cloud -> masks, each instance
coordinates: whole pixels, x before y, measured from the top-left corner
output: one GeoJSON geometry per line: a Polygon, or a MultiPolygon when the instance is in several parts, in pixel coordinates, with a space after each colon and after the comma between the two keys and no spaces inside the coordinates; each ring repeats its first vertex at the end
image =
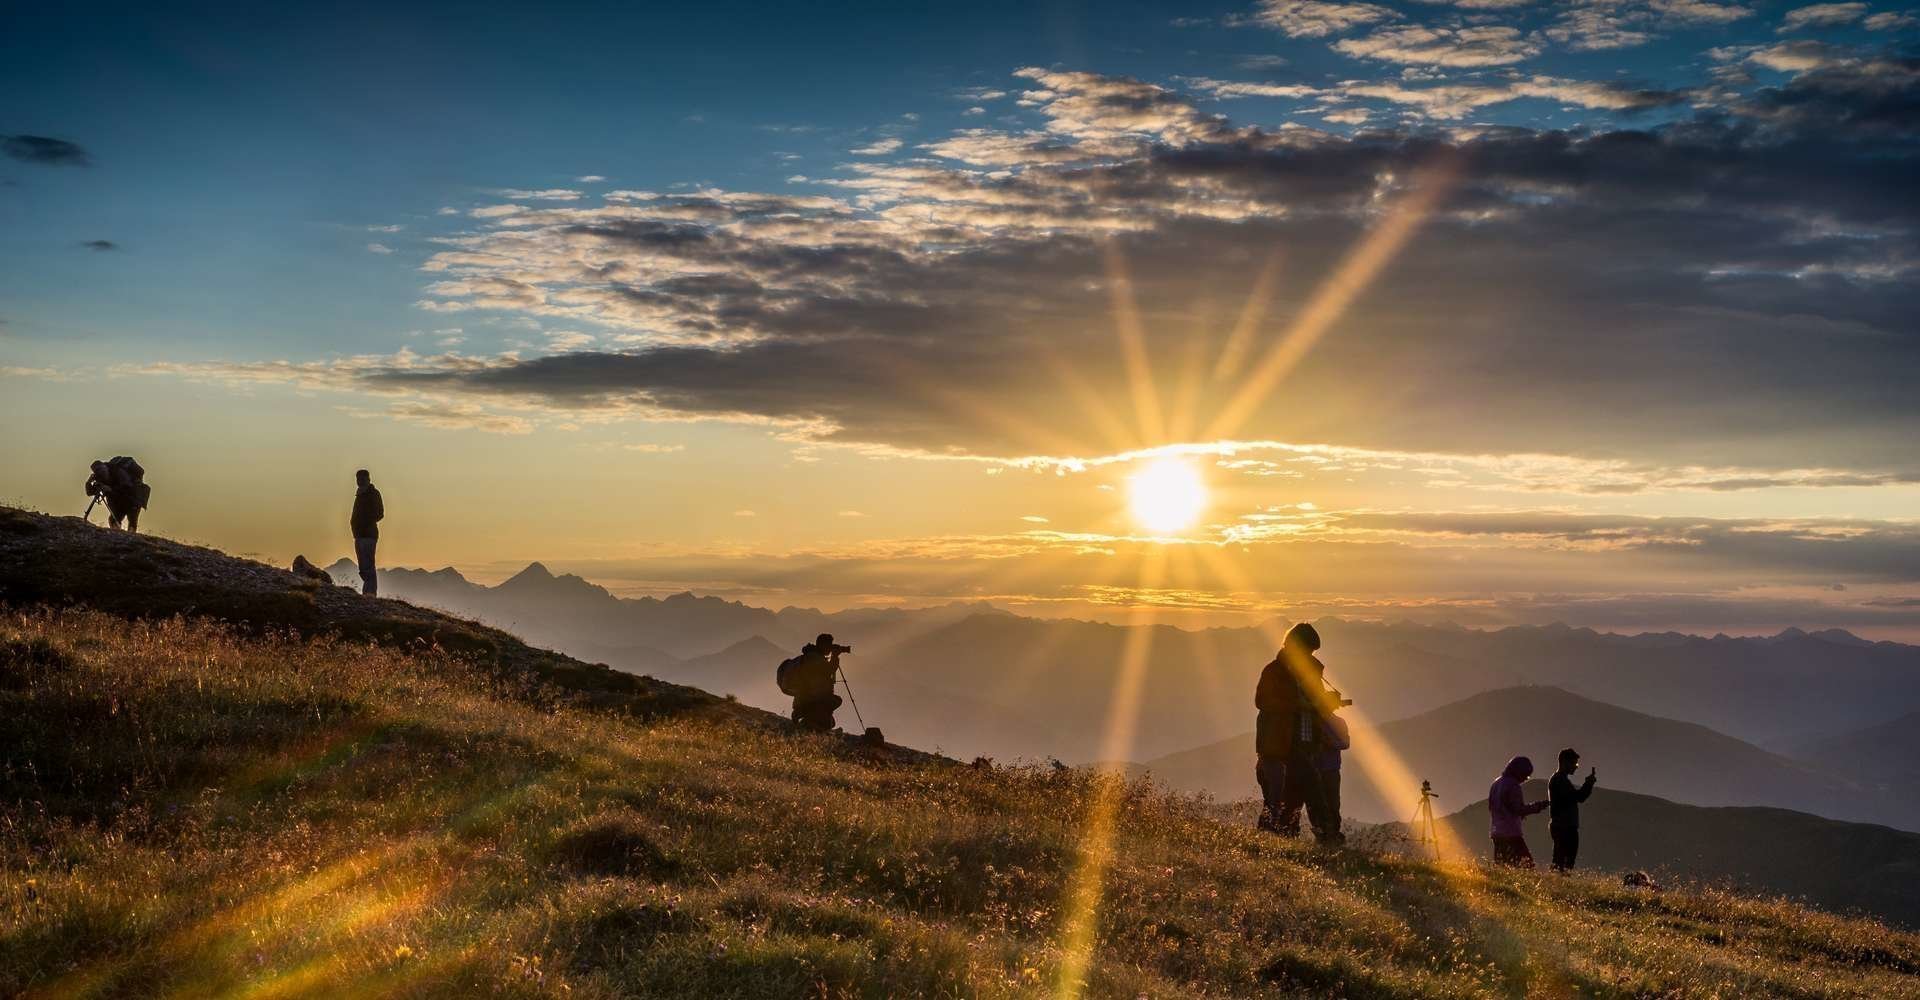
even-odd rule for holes
{"type": "Polygon", "coordinates": [[[112,241],[101,239],[85,241],[80,244],[83,248],[98,252],[108,252],[120,250],[120,245],[112,241]]]}
{"type": "Polygon", "coordinates": [[[740,518],[749,518],[758,517],[757,512],[749,509],[740,509],[733,512],[733,516],[740,518]]]}
{"type": "Polygon", "coordinates": [[[382,255],[389,255],[395,253],[394,249],[382,243],[376,242],[371,242],[366,245],[366,249],[370,252],[382,255]]]}
{"type": "Polygon", "coordinates": [[[584,195],[576,189],[536,189],[535,190],[519,189],[499,189],[494,192],[497,196],[517,200],[562,201],[576,201],[584,195]]]}
{"type": "Polygon", "coordinates": [[[1703,0],[1568,0],[1558,6],[1560,15],[1544,31],[1545,36],[1576,51],[1596,51],[1626,48],[1644,44],[1658,37],[1657,29],[1682,29],[1730,23],[1752,15],[1750,9],[1734,4],[1707,2],[1703,0]]]}
{"type": "Polygon", "coordinates": [[[1291,37],[1317,38],[1339,33],[1358,27],[1398,19],[1400,15],[1389,8],[1375,4],[1360,2],[1329,2],[1325,0],[1262,0],[1249,19],[1253,23],[1280,31],[1291,37]]]}
{"type": "Polygon", "coordinates": [[[70,141],[46,136],[16,134],[0,136],[0,151],[12,159],[27,163],[51,166],[89,166],[93,163],[90,154],[82,147],[70,141]]]}
{"type": "MultiPolygon", "coordinates": [[[[1404,515],[1361,510],[1307,512],[1308,531],[1253,539],[1241,544],[1187,542],[1211,549],[1207,559],[1178,559],[1148,602],[1265,615],[1311,608],[1319,613],[1502,625],[1520,622],[1747,629],[1756,625],[1891,626],[1920,624],[1920,600],[1912,596],[1916,569],[1913,527],[1888,522],[1797,521],[1579,516],[1544,509],[1404,515]],[[1311,580],[1310,592],[1289,592],[1293,580],[1311,580]],[[1271,588],[1248,590],[1249,579],[1271,588]]],[[[1106,593],[1088,579],[1129,579],[1161,544],[1131,537],[1035,527],[1011,533],[875,539],[761,551],[696,551],[604,564],[593,576],[687,582],[727,592],[887,595],[892,599],[972,599],[1077,614],[1082,607],[1110,603],[1135,607],[1144,597],[1129,587],[1106,593]],[[1008,578],[1023,581],[1019,592],[1005,590],[1008,578]]]]}
{"type": "Polygon", "coordinates": [[[1654,37],[1652,33],[1637,26],[1649,20],[1642,11],[1624,10],[1612,5],[1567,6],[1556,22],[1543,30],[1547,37],[1576,51],[1599,51],[1633,47],[1647,43],[1654,37]]]}
{"type": "MultiPolygon", "coordinates": [[[[226,369],[223,378],[296,380],[361,392],[519,407],[529,414],[635,420],[733,420],[798,440],[946,458],[1109,455],[1140,443],[1133,384],[1115,353],[1116,301],[1137,315],[1148,380],[1159,400],[1194,399],[1188,435],[1209,427],[1247,369],[1224,357],[1222,317],[1240,316],[1276,248],[1287,252],[1250,324],[1243,357],[1258,358],[1281,341],[1350,254],[1415,191],[1433,193],[1423,226],[1236,431],[1208,435],[1316,441],[1404,453],[1635,455],[1644,466],[1711,471],[1685,480],[1703,489],[1765,488],[1777,470],[1827,469],[1830,484],[1902,469],[1920,402],[1910,390],[1920,368],[1906,333],[1919,306],[1920,216],[1912,197],[1915,72],[1907,60],[1830,51],[1779,84],[1718,95],[1703,112],[1628,128],[1617,116],[1677,101],[1677,92],[1506,71],[1455,82],[1325,82],[1316,115],[1356,110],[1331,101],[1385,100],[1435,119],[1521,96],[1595,108],[1582,127],[1375,128],[1344,135],[1291,123],[1261,128],[1199,110],[1211,80],[1175,85],[1056,69],[1022,69],[1031,130],[962,129],[926,144],[924,159],[854,163],[817,181],[825,196],[708,189],[614,193],[573,204],[484,206],[434,244],[419,305],[429,313],[474,311],[595,333],[595,347],[529,356],[358,358],[226,369]],[[1183,389],[1185,365],[1198,346],[1219,378],[1183,389]]],[[[1649,489],[1625,473],[1612,485],[1584,470],[1547,470],[1586,491],[1649,489]]]]}
{"type": "Polygon", "coordinates": [[[1455,67],[1482,67],[1506,65],[1526,60],[1541,52],[1538,43],[1515,28],[1504,26],[1479,26],[1455,28],[1416,26],[1381,28],[1365,36],[1340,40],[1332,45],[1335,50],[1352,57],[1407,64],[1455,67]]]}
{"type": "Polygon", "coordinates": [[[458,430],[476,430],[488,433],[512,435],[526,435],[534,429],[533,422],[521,416],[499,413],[471,403],[456,403],[422,400],[408,400],[393,403],[379,411],[349,408],[345,411],[352,416],[364,418],[389,418],[439,429],[458,430]]]}
{"type": "Polygon", "coordinates": [[[1863,21],[1863,26],[1870,31],[1892,31],[1920,25],[1920,19],[1909,13],[1882,12],[1870,15],[1863,21]]]}
{"type": "Polygon", "coordinates": [[[667,454],[683,452],[686,446],[682,444],[630,443],[621,446],[622,450],[635,453],[648,454],[667,454]]]}
{"type": "MultiPolygon", "coordinates": [[[[1410,86],[1393,80],[1379,82],[1347,81],[1318,93],[1346,99],[1366,98],[1383,100],[1418,109],[1422,114],[1441,119],[1459,118],[1481,108],[1524,98],[1551,100],[1562,104],[1620,112],[1640,111],[1682,104],[1688,95],[1677,91],[1641,88],[1614,81],[1581,81],[1545,76],[1515,77],[1501,83],[1410,86]]],[[[1232,84],[1205,80],[1192,82],[1222,96],[1238,96],[1232,84]]],[[[1364,111],[1357,116],[1364,121],[1364,111]]]]}
{"type": "Polygon", "coordinates": [[[856,519],[869,517],[869,514],[856,510],[846,509],[838,512],[838,517],[856,519]]]}
{"type": "Polygon", "coordinates": [[[576,183],[589,184],[593,184],[603,182],[607,180],[606,176],[595,174],[589,174],[576,177],[575,179],[576,183]]]}
{"type": "Polygon", "coordinates": [[[1207,78],[1188,78],[1183,81],[1189,86],[1220,98],[1254,97],[1259,98],[1296,98],[1316,96],[1322,92],[1318,87],[1300,84],[1278,84],[1226,81],[1207,78]]]}
{"type": "Polygon", "coordinates": [[[1843,26],[1860,20],[1868,13],[1868,4],[1861,2],[1815,4],[1790,10],[1783,17],[1777,32],[1784,34],[1800,30],[1829,28],[1843,26]]]}
{"type": "Polygon", "coordinates": [[[1705,0],[1648,0],[1647,6],[1651,11],[1669,21],[1684,24],[1727,24],[1752,15],[1751,9],[1736,4],[1709,2],[1705,0]]]}
{"type": "Polygon", "coordinates": [[[387,225],[370,225],[365,227],[367,231],[382,233],[399,233],[405,229],[404,225],[394,224],[387,225]]]}
{"type": "Polygon", "coordinates": [[[903,140],[896,138],[885,138],[854,148],[850,152],[856,155],[873,156],[886,155],[897,151],[904,145],[903,140]]]}
{"type": "Polygon", "coordinates": [[[1035,524],[1044,524],[1049,523],[1049,519],[1043,516],[1035,515],[1025,515],[1020,518],[1022,521],[1035,524]]]}
{"type": "Polygon", "coordinates": [[[66,374],[54,368],[7,365],[0,365],[0,377],[21,378],[34,378],[55,381],[62,381],[66,379],[66,374]]]}

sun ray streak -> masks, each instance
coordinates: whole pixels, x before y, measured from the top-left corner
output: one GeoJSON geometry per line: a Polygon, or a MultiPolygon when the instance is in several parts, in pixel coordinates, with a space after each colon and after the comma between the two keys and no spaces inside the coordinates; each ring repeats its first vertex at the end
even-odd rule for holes
{"type": "MultiPolygon", "coordinates": [[[[1096,942],[1105,877],[1112,856],[1116,812],[1126,784],[1123,773],[1096,774],[1078,861],[1067,888],[1062,935],[1062,959],[1055,993],[1063,999],[1080,996],[1096,942]]],[[[1104,767],[1131,757],[1138,721],[1143,684],[1154,635],[1155,611],[1150,605],[1138,604],[1131,611],[1099,759],[1104,767]]],[[[1158,587],[1164,563],[1164,546],[1150,549],[1141,568],[1142,587],[1158,587]]]]}
{"type": "Polygon", "coordinates": [[[1282,337],[1265,353],[1213,421],[1204,437],[1214,439],[1230,436],[1248,420],[1272,390],[1329,329],[1406,244],[1452,184],[1458,165],[1447,159],[1415,174],[1407,191],[1320,286],[1282,337]]]}
{"type": "Polygon", "coordinates": [[[1130,267],[1116,242],[1108,241],[1105,247],[1107,278],[1118,339],[1143,446],[1161,443],[1166,430],[1133,284],[1130,267]]]}
{"type": "Polygon", "coordinates": [[[1252,346],[1254,337],[1271,304],[1277,285],[1283,258],[1277,247],[1269,256],[1257,277],[1245,303],[1221,351],[1213,371],[1213,378],[1217,381],[1227,377],[1239,368],[1252,346]]]}

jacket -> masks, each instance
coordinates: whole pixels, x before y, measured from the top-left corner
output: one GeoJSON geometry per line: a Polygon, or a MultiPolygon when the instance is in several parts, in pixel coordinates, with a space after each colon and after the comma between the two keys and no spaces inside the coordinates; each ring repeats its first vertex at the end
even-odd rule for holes
{"type": "Polygon", "coordinates": [[[787,676],[796,703],[818,700],[833,695],[838,663],[809,644],[803,649],[800,659],[790,667],[787,676]]]}
{"type": "Polygon", "coordinates": [[[350,525],[353,537],[357,539],[377,539],[379,534],[377,524],[384,516],[383,500],[377,489],[370,483],[357,491],[350,517],[350,525]]]}
{"type": "Polygon", "coordinates": [[[1579,806],[1591,795],[1596,779],[1590,775],[1577,789],[1567,774],[1557,771],[1549,781],[1550,821],[1553,828],[1565,831],[1573,831],[1579,829],[1579,806]]]}
{"type": "Polygon", "coordinates": [[[1545,801],[1529,804],[1524,801],[1523,785],[1526,777],[1532,773],[1531,761],[1524,756],[1515,758],[1508,763],[1501,776],[1493,782],[1487,795],[1491,822],[1491,836],[1497,838],[1522,837],[1522,821],[1525,816],[1536,814],[1548,808],[1551,802],[1545,801]]]}
{"type": "Polygon", "coordinates": [[[1326,717],[1322,745],[1314,755],[1314,768],[1322,772],[1338,772],[1341,768],[1341,752],[1351,747],[1350,729],[1345,719],[1331,714],[1326,717]]]}
{"type": "Polygon", "coordinates": [[[1317,744],[1318,718],[1310,718],[1318,709],[1302,696],[1302,684],[1312,682],[1322,669],[1311,654],[1283,652],[1263,668],[1255,693],[1255,704],[1258,711],[1256,726],[1256,753],[1263,756],[1288,756],[1298,749],[1306,750],[1317,744]]]}

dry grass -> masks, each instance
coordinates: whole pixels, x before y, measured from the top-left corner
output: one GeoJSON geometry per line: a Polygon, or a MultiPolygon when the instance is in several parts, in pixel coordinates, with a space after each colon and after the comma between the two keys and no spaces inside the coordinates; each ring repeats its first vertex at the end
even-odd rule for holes
{"type": "MultiPolygon", "coordinates": [[[[1056,980],[1062,894],[1097,777],[908,761],[707,713],[639,718],[541,697],[443,653],[408,654],[343,641],[240,634],[221,626],[179,619],[133,622],[95,611],[33,611],[0,617],[0,994],[43,996],[986,996],[1044,994],[1056,980]]],[[[1433,866],[1359,851],[1323,855],[1212,820],[1197,804],[1127,788],[1086,991],[1093,996],[1916,996],[1920,937],[1775,902],[1708,893],[1641,894],[1609,881],[1433,866]]]]}

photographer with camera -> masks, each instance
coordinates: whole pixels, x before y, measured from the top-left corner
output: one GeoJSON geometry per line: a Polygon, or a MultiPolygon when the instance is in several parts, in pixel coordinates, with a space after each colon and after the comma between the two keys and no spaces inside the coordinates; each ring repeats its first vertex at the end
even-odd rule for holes
{"type": "Polygon", "coordinates": [[[834,691],[835,681],[840,669],[839,656],[852,652],[851,646],[837,645],[832,634],[820,634],[813,643],[804,646],[799,656],[784,661],[778,666],[776,678],[780,690],[794,698],[791,719],[806,730],[829,732],[835,728],[834,713],[843,701],[834,691]]]}
{"type": "Polygon", "coordinates": [[[1319,843],[1332,847],[1343,841],[1337,798],[1328,796],[1328,774],[1338,775],[1338,750],[1327,760],[1330,748],[1346,749],[1345,726],[1334,714],[1347,702],[1324,682],[1325,665],[1315,655],[1321,644],[1317,630],[1302,621],[1288,630],[1279,653],[1263,670],[1256,689],[1256,777],[1262,790],[1263,806],[1257,826],[1285,836],[1298,836],[1303,807],[1319,843]]]}
{"type": "Polygon", "coordinates": [[[95,503],[105,501],[107,508],[109,526],[118,529],[124,525],[128,532],[137,532],[140,512],[148,506],[152,489],[144,482],[144,468],[131,456],[116,456],[110,460],[91,462],[89,477],[85,485],[85,493],[93,499],[87,510],[89,517],[95,503]]]}

